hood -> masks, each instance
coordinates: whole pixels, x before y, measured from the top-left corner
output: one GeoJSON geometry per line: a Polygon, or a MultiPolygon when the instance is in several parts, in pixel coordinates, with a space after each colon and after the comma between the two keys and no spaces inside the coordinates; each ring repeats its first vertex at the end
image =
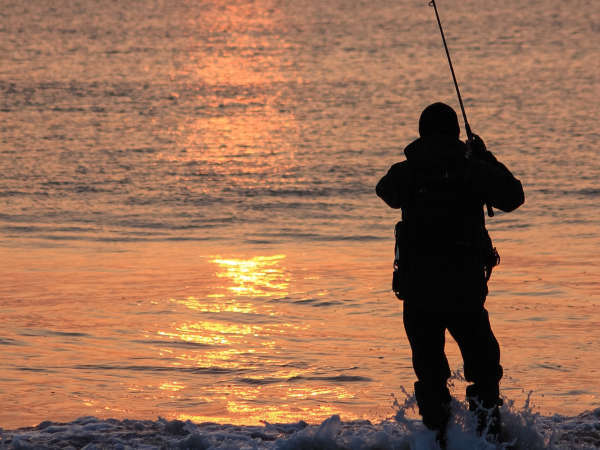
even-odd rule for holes
{"type": "Polygon", "coordinates": [[[465,143],[457,139],[447,135],[433,135],[419,138],[414,141],[405,148],[404,152],[408,161],[419,166],[441,166],[452,165],[459,161],[465,161],[467,148],[465,143]]]}

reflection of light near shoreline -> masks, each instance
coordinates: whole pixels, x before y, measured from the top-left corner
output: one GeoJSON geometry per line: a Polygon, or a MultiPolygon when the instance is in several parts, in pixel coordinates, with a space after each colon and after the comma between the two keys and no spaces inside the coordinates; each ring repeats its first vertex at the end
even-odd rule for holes
{"type": "MultiPolygon", "coordinates": [[[[321,405],[302,406],[297,404],[292,404],[284,403],[279,406],[259,405],[255,405],[248,402],[234,402],[230,401],[222,406],[223,412],[223,416],[208,416],[184,414],[180,414],[176,417],[180,420],[190,420],[197,423],[206,422],[215,422],[241,424],[246,424],[283,423],[295,422],[299,420],[304,420],[310,423],[317,423],[339,412],[335,406],[321,405]]],[[[351,420],[359,419],[360,417],[349,412],[344,417],[351,420]]]]}
{"type": "Polygon", "coordinates": [[[215,263],[223,270],[217,273],[218,278],[227,278],[231,280],[234,285],[226,286],[228,290],[240,296],[261,297],[283,297],[288,294],[289,280],[283,269],[279,267],[280,262],[287,256],[284,255],[276,255],[272,256],[258,256],[248,260],[236,259],[215,259],[211,261],[215,263]]]}
{"type": "Polygon", "coordinates": [[[161,390],[176,392],[181,390],[185,388],[185,385],[182,384],[176,381],[171,381],[173,382],[163,382],[158,388],[161,390]]]}
{"type": "MultiPolygon", "coordinates": [[[[226,312],[232,312],[245,314],[258,312],[251,303],[240,303],[233,300],[228,300],[227,302],[217,303],[213,301],[209,302],[204,302],[194,297],[189,297],[182,300],[170,300],[184,305],[191,309],[201,312],[217,313],[226,312]]],[[[212,294],[207,296],[209,298],[221,298],[225,296],[221,294],[212,294]]]]}
{"type": "Polygon", "coordinates": [[[314,398],[320,396],[332,396],[340,400],[353,398],[356,396],[349,392],[343,387],[299,387],[295,388],[289,388],[287,391],[287,398],[296,398],[301,399],[314,398]]]}
{"type": "Polygon", "coordinates": [[[262,330],[262,326],[239,324],[226,324],[217,322],[205,321],[195,323],[185,324],[176,329],[185,335],[190,335],[190,333],[202,333],[202,335],[210,334],[219,335],[257,335],[262,330]]]}
{"type": "Polygon", "coordinates": [[[185,329],[178,328],[179,333],[168,332],[160,331],[157,332],[158,335],[178,339],[182,341],[192,343],[209,345],[214,344],[227,344],[230,342],[226,338],[220,335],[207,336],[196,334],[191,334],[185,329]]]}

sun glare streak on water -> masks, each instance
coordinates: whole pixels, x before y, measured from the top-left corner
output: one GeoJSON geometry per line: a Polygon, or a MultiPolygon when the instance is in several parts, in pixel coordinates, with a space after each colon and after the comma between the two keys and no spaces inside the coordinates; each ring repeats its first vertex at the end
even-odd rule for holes
{"type": "Polygon", "coordinates": [[[218,277],[225,277],[230,279],[233,285],[227,288],[237,296],[262,297],[284,297],[288,295],[289,280],[278,266],[281,260],[285,258],[285,255],[276,255],[269,257],[264,257],[258,256],[248,260],[231,259],[227,260],[223,259],[216,259],[212,261],[225,270],[217,274],[218,277]]]}

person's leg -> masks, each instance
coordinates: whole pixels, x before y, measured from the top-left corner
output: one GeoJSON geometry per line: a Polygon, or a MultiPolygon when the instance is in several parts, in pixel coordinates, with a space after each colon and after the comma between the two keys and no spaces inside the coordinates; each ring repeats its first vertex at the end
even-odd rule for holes
{"type": "Polygon", "coordinates": [[[467,387],[467,398],[469,402],[469,408],[474,411],[479,411],[478,418],[478,431],[483,432],[487,426],[489,434],[498,435],[500,428],[500,420],[498,407],[501,403],[499,392],[499,382],[503,374],[503,370],[500,364],[500,350],[499,345],[491,329],[488,313],[483,307],[479,312],[457,313],[452,315],[448,325],[449,331],[458,344],[463,357],[466,380],[474,383],[467,387]]]}
{"type": "Polygon", "coordinates": [[[445,340],[445,330],[443,316],[438,313],[426,312],[413,307],[409,302],[404,302],[404,311],[403,315],[405,328],[412,352],[413,367],[418,380],[415,384],[415,394],[420,414],[423,419],[423,423],[430,429],[438,431],[440,440],[444,439],[444,433],[450,414],[449,408],[451,397],[446,384],[450,375],[450,371],[444,350],[445,340]]]}

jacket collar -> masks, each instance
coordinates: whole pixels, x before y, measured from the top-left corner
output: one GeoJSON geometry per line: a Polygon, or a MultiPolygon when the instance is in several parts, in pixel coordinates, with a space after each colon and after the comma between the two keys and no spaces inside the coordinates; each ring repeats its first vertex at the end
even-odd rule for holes
{"type": "Polygon", "coordinates": [[[434,135],[419,138],[412,142],[404,150],[407,160],[420,166],[443,165],[451,164],[466,158],[466,153],[467,149],[466,144],[458,139],[445,135],[434,135]]]}

